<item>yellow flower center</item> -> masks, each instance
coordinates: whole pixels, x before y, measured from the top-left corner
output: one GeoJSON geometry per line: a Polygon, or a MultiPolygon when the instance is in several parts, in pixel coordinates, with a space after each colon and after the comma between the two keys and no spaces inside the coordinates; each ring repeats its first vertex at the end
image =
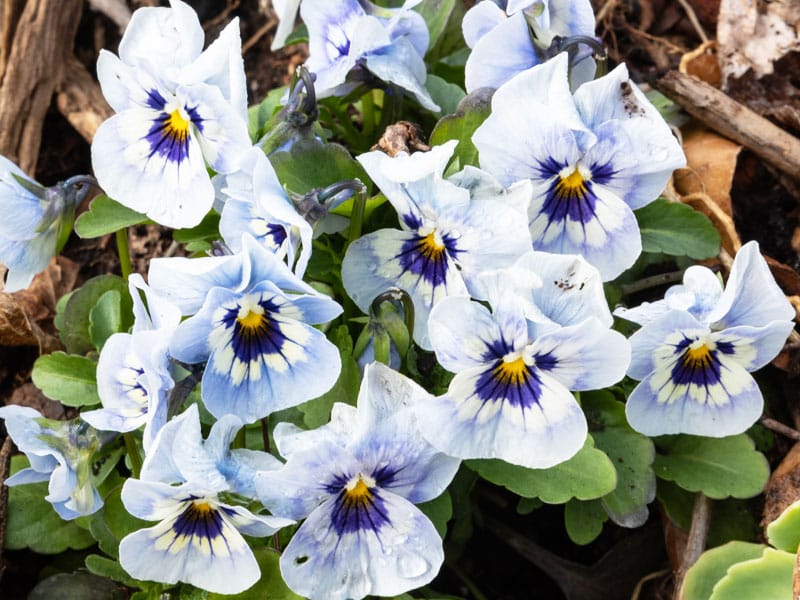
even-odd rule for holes
{"type": "Polygon", "coordinates": [[[682,358],[684,367],[691,369],[706,369],[711,365],[712,357],[709,347],[702,343],[695,342],[687,348],[682,358]]]}
{"type": "Polygon", "coordinates": [[[363,506],[367,505],[371,501],[372,496],[371,488],[375,486],[375,481],[371,477],[360,474],[348,482],[344,490],[344,500],[345,504],[352,507],[363,506]]]}
{"type": "Polygon", "coordinates": [[[246,314],[238,316],[237,319],[242,328],[252,330],[258,329],[262,326],[264,319],[263,310],[260,312],[249,310],[246,314]]]}
{"type": "Polygon", "coordinates": [[[182,141],[188,138],[190,121],[185,118],[179,109],[176,109],[170,113],[166,121],[166,129],[170,136],[178,140],[182,141]]]}
{"type": "Polygon", "coordinates": [[[519,356],[510,360],[507,356],[500,364],[495,367],[493,374],[496,381],[505,385],[522,385],[526,380],[528,372],[528,366],[524,361],[523,357],[519,356]]]}
{"type": "Polygon", "coordinates": [[[586,195],[587,190],[586,185],[586,181],[577,166],[572,172],[565,176],[562,174],[559,175],[559,180],[556,184],[555,189],[556,196],[563,200],[581,198],[586,195]]]}

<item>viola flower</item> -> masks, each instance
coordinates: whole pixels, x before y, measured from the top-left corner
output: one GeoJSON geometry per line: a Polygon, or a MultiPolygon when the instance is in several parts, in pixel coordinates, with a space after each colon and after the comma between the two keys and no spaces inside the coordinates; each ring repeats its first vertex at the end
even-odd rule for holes
{"type": "Polygon", "coordinates": [[[99,449],[103,441],[94,429],[77,419],[70,421],[56,421],[44,418],[39,412],[31,408],[14,405],[0,407],[0,418],[4,419],[8,434],[17,446],[29,459],[30,467],[18,472],[6,480],[5,484],[10,486],[49,481],[49,495],[45,497],[62,519],[70,520],[97,512],[104,504],[91,479],[92,459],[95,450],[99,449]]]}
{"type": "MultiPolygon", "coordinates": [[[[495,1],[483,0],[468,10],[462,22],[462,29],[465,41],[472,50],[465,65],[465,88],[469,93],[481,87],[498,88],[518,74],[547,60],[549,47],[556,37],[582,36],[594,39],[595,19],[590,0],[549,0],[533,3],[528,0],[520,2],[509,1],[505,11],[495,1]]],[[[594,61],[588,60],[590,53],[583,50],[574,58],[572,79],[576,86],[592,79],[594,72],[594,61]]]]}
{"type": "MultiPolygon", "coordinates": [[[[133,578],[168,583],[185,582],[212,592],[230,594],[242,592],[260,580],[260,570],[253,554],[242,534],[258,537],[268,536],[293,522],[279,517],[256,515],[246,508],[226,501],[226,496],[240,489],[225,471],[227,444],[243,424],[232,415],[214,425],[207,441],[202,440],[197,406],[193,405],[162,428],[143,465],[140,479],[127,479],[122,490],[122,503],[132,515],[145,520],[160,522],[155,526],[138,530],[123,538],[119,547],[120,564],[133,578]]],[[[262,452],[267,461],[261,466],[275,469],[281,463],[262,452]]]]}
{"type": "Polygon", "coordinates": [[[317,76],[315,85],[317,98],[344,95],[356,87],[359,79],[363,80],[371,75],[389,84],[393,84],[412,94],[423,107],[433,111],[440,110],[424,87],[427,75],[423,59],[429,43],[429,34],[424,19],[410,8],[420,0],[408,0],[399,9],[385,9],[367,1],[347,0],[332,2],[325,0],[304,0],[300,7],[301,18],[308,28],[309,42],[309,57],[305,66],[317,76]]]}
{"type": "Polygon", "coordinates": [[[716,277],[707,267],[695,266],[687,270],[682,285],[671,287],[662,301],[628,310],[616,310],[615,315],[644,324],[630,339],[633,356],[628,376],[641,381],[629,396],[626,407],[628,421],[634,429],[649,436],[678,433],[720,437],[738,434],[749,428],[762,414],[763,398],[759,387],[749,373],[763,367],[779,353],[793,326],[794,310],[775,282],[754,241],[741,248],[735,259],[725,291],[716,277]]]}
{"type": "Polygon", "coordinates": [[[428,329],[439,364],[455,374],[446,394],[416,407],[423,435],[439,450],[460,458],[496,458],[529,468],[549,468],[570,458],[583,446],[587,433],[586,419],[570,390],[582,391],[602,388],[621,380],[629,364],[630,348],[626,339],[593,315],[564,326],[553,326],[552,317],[580,315],[584,310],[562,311],[556,302],[542,303],[543,308],[554,307],[547,322],[539,323],[528,319],[530,300],[498,285],[504,296],[490,299],[491,311],[481,304],[465,298],[446,298],[431,310],[428,329]]]}
{"type": "Polygon", "coordinates": [[[180,321],[180,312],[178,308],[153,294],[139,274],[132,274],[129,279],[129,286],[133,302],[135,319],[132,333],[116,333],[109,337],[101,350],[97,367],[97,379],[98,391],[103,408],[81,413],[81,417],[97,429],[106,431],[129,432],[144,426],[143,445],[147,451],[160,428],[166,423],[168,408],[168,396],[175,383],[171,375],[171,365],[168,349],[169,339],[180,321]],[[148,301],[146,307],[138,291],[143,291],[148,301]]]}
{"type": "Polygon", "coordinates": [[[681,147],[658,112],[629,78],[624,64],[619,66],[606,76],[582,85],[572,95],[567,80],[567,54],[562,54],[519,75],[499,88],[492,98],[492,113],[473,135],[473,141],[479,150],[481,166],[506,186],[521,179],[533,182],[533,194],[528,213],[534,247],[541,251],[581,255],[599,270],[604,280],[613,279],[633,264],[641,252],[641,237],[633,211],[657,198],[674,169],[684,166],[685,160],[681,147]]]}
{"type": "Polygon", "coordinates": [[[240,251],[242,235],[247,233],[269,250],[287,261],[288,265],[293,268],[298,277],[302,277],[311,255],[313,231],[311,224],[297,211],[280,183],[274,170],[266,156],[258,147],[250,148],[243,161],[242,169],[234,174],[225,176],[218,176],[219,197],[224,203],[221,212],[220,233],[228,247],[235,252],[240,251]]]}
{"type": "Polygon", "coordinates": [[[270,49],[273,52],[281,48],[285,45],[286,40],[293,30],[301,0],[272,0],[272,4],[279,21],[270,49]]]}
{"type": "Polygon", "coordinates": [[[150,282],[154,289],[167,297],[185,296],[178,306],[189,307],[198,312],[177,327],[170,342],[170,353],[175,359],[192,364],[208,361],[202,379],[202,396],[207,409],[217,418],[231,413],[249,424],[271,413],[317,397],[328,391],[338,378],[342,363],[338,350],[314,324],[327,322],[339,315],[342,309],[335,301],[319,293],[296,277],[280,259],[248,236],[244,236],[242,252],[237,255],[199,259],[172,259],[151,261],[150,282]],[[192,288],[183,284],[192,279],[192,288]]]}
{"type": "Polygon", "coordinates": [[[342,277],[345,290],[365,314],[375,297],[392,287],[403,289],[412,299],[415,312],[414,340],[423,348],[430,349],[427,328],[427,313],[442,299],[449,296],[485,297],[479,274],[491,269],[509,266],[531,248],[530,236],[525,223],[525,212],[530,191],[526,181],[505,190],[492,176],[470,167],[446,181],[441,174],[456,145],[454,140],[425,153],[403,154],[391,158],[380,152],[363,153],[358,159],[398,213],[402,230],[382,229],[361,237],[348,246],[342,265],[342,277]]]}
{"type": "Polygon", "coordinates": [[[240,154],[250,146],[246,122],[246,92],[238,22],[235,18],[204,52],[204,32],[193,9],[179,0],[170,0],[171,8],[149,7],[136,10],[119,46],[119,57],[102,50],[97,65],[98,76],[104,95],[116,113],[99,127],[92,144],[92,163],[99,183],[109,195],[124,205],[170,227],[191,227],[198,224],[211,207],[215,193],[206,166],[225,174],[237,169],[240,154]]]}
{"type": "Polygon", "coordinates": [[[27,288],[36,274],[44,270],[66,239],[63,235],[70,230],[75,209],[85,197],[93,181],[90,177],[76,176],[49,188],[44,187],[23,173],[21,169],[4,157],[0,156],[0,208],[5,216],[0,222],[0,260],[8,269],[4,291],[12,292],[27,288]]]}
{"type": "Polygon", "coordinates": [[[256,489],[262,502],[275,514],[294,519],[305,519],[282,554],[279,566],[285,582],[295,592],[313,600],[359,599],[368,595],[395,596],[428,583],[435,577],[443,561],[442,541],[429,519],[414,505],[434,499],[448,487],[460,462],[437,451],[421,437],[412,407],[432,400],[431,396],[411,380],[375,362],[367,367],[356,407],[335,403],[330,424],[305,433],[286,423],[279,424],[275,433],[276,443],[287,461],[282,470],[261,472],[256,475],[256,489]]]}

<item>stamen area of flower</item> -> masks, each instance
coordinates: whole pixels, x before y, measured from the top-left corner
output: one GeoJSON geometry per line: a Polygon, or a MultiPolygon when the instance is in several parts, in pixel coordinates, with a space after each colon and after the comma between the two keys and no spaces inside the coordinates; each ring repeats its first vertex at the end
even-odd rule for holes
{"type": "Polygon", "coordinates": [[[558,179],[555,184],[554,193],[557,199],[569,201],[582,199],[586,197],[588,190],[587,184],[591,179],[591,174],[586,168],[581,165],[563,168],[558,174],[558,179]]]}
{"type": "MultiPolygon", "coordinates": [[[[347,533],[359,533],[363,531],[371,531],[376,533],[385,525],[389,523],[389,519],[375,479],[363,473],[359,473],[345,481],[343,486],[338,488],[338,492],[332,487],[328,489],[337,494],[332,509],[331,517],[333,526],[339,535],[347,533]]],[[[337,483],[340,487],[344,479],[338,479],[337,483]]]]}
{"type": "Polygon", "coordinates": [[[686,350],[681,359],[685,369],[706,369],[710,366],[713,359],[709,346],[701,340],[695,340],[686,350]]]}
{"type": "Polygon", "coordinates": [[[155,549],[175,554],[182,552],[190,545],[196,550],[207,556],[213,555],[220,556],[226,556],[231,552],[225,539],[226,525],[221,511],[210,501],[206,498],[188,498],[182,505],[180,512],[173,519],[165,521],[153,530],[155,549]]]}
{"type": "Polygon", "coordinates": [[[501,385],[507,385],[520,386],[524,384],[528,376],[529,370],[529,366],[521,354],[517,352],[513,352],[504,356],[494,369],[495,378],[501,385]]]}
{"type": "Polygon", "coordinates": [[[372,494],[371,489],[375,487],[376,483],[372,477],[359,473],[358,475],[350,479],[345,486],[343,503],[351,507],[364,507],[368,505],[372,498],[372,494]]]}
{"type": "Polygon", "coordinates": [[[240,305],[237,320],[244,335],[257,335],[266,325],[266,320],[264,308],[260,304],[246,301],[240,305]]]}
{"type": "Polygon", "coordinates": [[[179,142],[183,142],[188,138],[190,122],[189,118],[181,108],[175,108],[168,116],[165,123],[165,134],[179,142]]]}

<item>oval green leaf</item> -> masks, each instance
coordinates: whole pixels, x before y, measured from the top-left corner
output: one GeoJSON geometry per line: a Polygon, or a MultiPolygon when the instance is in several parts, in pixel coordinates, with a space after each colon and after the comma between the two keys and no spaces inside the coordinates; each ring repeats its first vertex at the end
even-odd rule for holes
{"type": "Polygon", "coordinates": [[[793,575],[795,560],[795,555],[781,550],[766,548],[760,558],[736,563],[729,568],[726,575],[715,585],[709,600],[793,600],[793,575]]]}
{"type": "Polygon", "coordinates": [[[740,562],[759,558],[767,547],[762,544],[756,544],[737,541],[733,541],[703,553],[697,561],[688,571],[684,580],[681,592],[683,600],[706,600],[711,596],[714,586],[724,577],[731,566],[740,562]]]}
{"type": "Polygon", "coordinates": [[[40,388],[47,397],[58,401],[67,406],[78,407],[95,405],[101,403],[97,392],[96,373],[96,362],[83,356],[68,354],[59,351],[39,357],[34,364],[32,374],[32,379],[35,385],[40,388]]]}
{"type": "Polygon", "coordinates": [[[93,199],[88,210],[79,216],[75,222],[74,230],[82,239],[100,237],[134,225],[148,222],[147,216],[127,208],[106,195],[101,194],[93,199]]]}

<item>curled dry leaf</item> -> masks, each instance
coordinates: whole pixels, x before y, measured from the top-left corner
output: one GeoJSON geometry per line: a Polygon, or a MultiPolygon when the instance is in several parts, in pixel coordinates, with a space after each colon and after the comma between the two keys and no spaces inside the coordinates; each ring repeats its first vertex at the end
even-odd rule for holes
{"type": "Polygon", "coordinates": [[[60,342],[54,332],[50,334],[51,321],[55,314],[56,303],[60,297],[74,288],[79,268],[77,264],[63,257],[56,257],[50,264],[46,270],[36,276],[28,288],[11,294],[0,291],[0,346],[38,346],[41,354],[48,353],[61,348],[60,342]]]}
{"type": "Polygon", "coordinates": [[[676,172],[674,176],[674,188],[684,202],[708,216],[721,234],[723,247],[729,254],[734,255],[742,245],[734,225],[730,193],[738,156],[741,150],[741,146],[700,125],[695,124],[687,127],[683,133],[683,146],[687,159],[687,167],[676,172]]]}
{"type": "Polygon", "coordinates": [[[765,528],[769,523],[773,521],[790,505],[800,497],[800,442],[797,442],[792,448],[773,472],[765,488],[765,500],[761,524],[765,528]]]}
{"type": "Polygon", "coordinates": [[[679,66],[679,72],[687,74],[696,77],[715,87],[720,88],[722,77],[716,50],[717,45],[716,40],[710,40],[703,43],[698,47],[682,56],[679,66]]]}

